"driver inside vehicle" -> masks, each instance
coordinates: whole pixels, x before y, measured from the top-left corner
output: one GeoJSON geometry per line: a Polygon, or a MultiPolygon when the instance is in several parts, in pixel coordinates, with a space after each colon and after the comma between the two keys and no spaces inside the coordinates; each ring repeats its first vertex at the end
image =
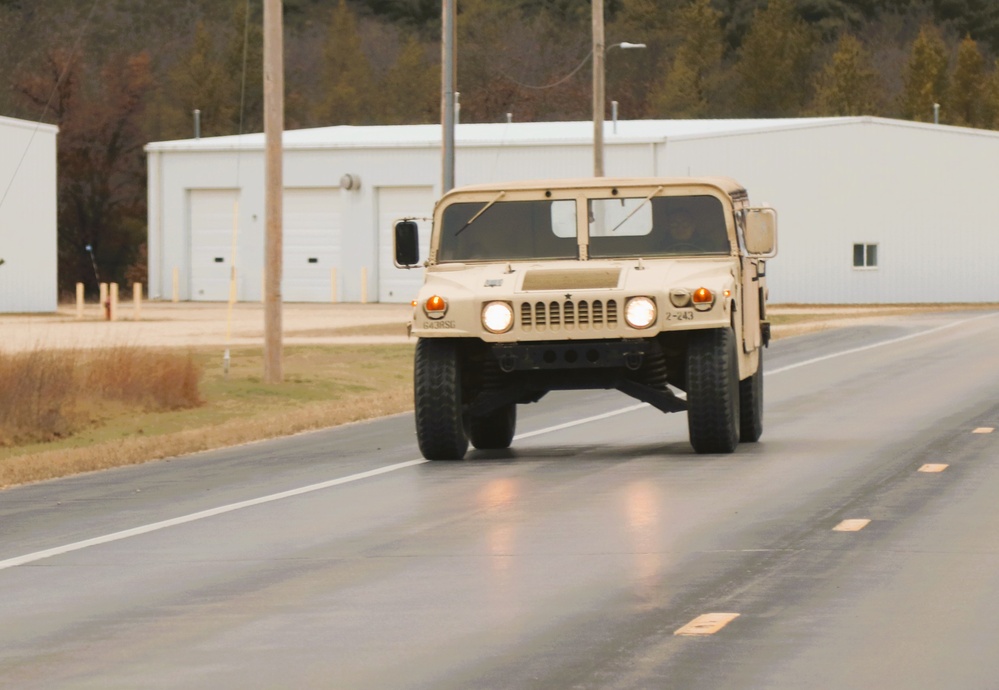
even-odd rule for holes
{"type": "Polygon", "coordinates": [[[670,216],[667,223],[668,239],[667,250],[674,253],[687,253],[699,251],[701,248],[695,238],[695,225],[693,219],[689,213],[682,211],[670,216]]]}

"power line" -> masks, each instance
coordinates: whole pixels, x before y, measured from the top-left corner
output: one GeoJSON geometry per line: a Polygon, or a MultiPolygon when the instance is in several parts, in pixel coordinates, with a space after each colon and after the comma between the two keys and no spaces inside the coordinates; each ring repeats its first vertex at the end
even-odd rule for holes
{"type": "Polygon", "coordinates": [[[523,88],[535,90],[543,90],[556,87],[566,82],[574,76],[582,69],[593,54],[592,48],[578,65],[567,75],[555,82],[544,85],[533,85],[525,84],[505,73],[500,72],[500,75],[517,85],[523,88]]]}
{"type": "Polygon", "coordinates": [[[80,29],[63,69],[51,91],[39,119],[35,122],[35,126],[10,179],[0,199],[0,207],[1,209],[22,166],[36,134],[42,124],[45,117],[59,88],[69,71],[84,35],[87,31],[97,6],[101,0],[94,0],[89,12],[80,29]]]}

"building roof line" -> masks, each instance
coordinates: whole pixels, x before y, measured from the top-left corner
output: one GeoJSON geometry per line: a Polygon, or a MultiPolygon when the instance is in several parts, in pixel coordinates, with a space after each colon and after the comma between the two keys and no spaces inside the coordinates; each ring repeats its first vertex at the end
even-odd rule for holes
{"type": "MultiPolygon", "coordinates": [[[[845,117],[691,120],[638,120],[618,121],[616,133],[611,130],[611,123],[606,123],[605,145],[631,145],[660,144],[670,140],[681,141],[865,124],[962,133],[974,136],[999,136],[997,132],[977,129],[868,116],[845,117]]],[[[441,146],[441,126],[434,124],[418,125],[339,126],[285,131],[282,145],[288,150],[366,149],[387,148],[422,150],[441,146]]],[[[456,145],[465,148],[512,148],[544,145],[587,146],[592,145],[592,123],[588,121],[565,122],[483,123],[459,124],[456,129],[456,145]]],[[[171,151],[262,151],[265,143],[263,133],[148,143],[144,149],[148,152],[171,151]]]]}
{"type": "Polygon", "coordinates": [[[43,131],[56,134],[59,132],[59,126],[45,123],[14,118],[4,116],[0,116],[0,125],[8,126],[14,128],[36,131],[43,131]]]}

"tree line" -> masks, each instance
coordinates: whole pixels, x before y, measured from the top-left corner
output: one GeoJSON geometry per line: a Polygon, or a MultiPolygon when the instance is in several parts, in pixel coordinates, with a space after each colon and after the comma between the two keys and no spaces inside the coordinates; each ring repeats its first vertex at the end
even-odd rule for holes
{"type": "MultiPolygon", "coordinates": [[[[263,130],[261,0],[0,0],[0,114],[58,124],[60,290],[69,293],[78,280],[96,290],[88,246],[93,248],[101,276],[124,283],[145,279],[146,193],[145,143],[193,136],[192,110],[200,110],[203,137],[263,130]]],[[[873,115],[932,122],[936,103],[941,123],[999,130],[999,4],[991,0],[606,0],[606,44],[645,43],[646,50],[607,49],[607,101],[617,100],[624,119],[873,115]]],[[[440,0],[285,0],[286,128],[440,122],[440,0]]],[[[576,0],[458,0],[457,81],[463,122],[560,120],[585,120],[591,116],[590,4],[576,0]]]]}

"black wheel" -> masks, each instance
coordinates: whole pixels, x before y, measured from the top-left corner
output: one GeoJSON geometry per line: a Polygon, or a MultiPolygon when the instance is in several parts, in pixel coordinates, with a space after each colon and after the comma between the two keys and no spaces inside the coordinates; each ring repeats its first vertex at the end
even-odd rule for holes
{"type": "Polygon", "coordinates": [[[762,435],[763,427],[763,351],[760,347],[758,368],[755,374],[739,383],[740,405],[740,442],[757,442],[762,435]]]}
{"type": "Polygon", "coordinates": [[[457,341],[450,339],[421,339],[417,343],[415,354],[414,394],[417,440],[422,455],[429,460],[461,460],[468,449],[468,441],[464,430],[462,416],[461,371],[457,341]]]}
{"type": "Polygon", "coordinates": [[[732,453],[739,442],[740,424],[740,401],[737,357],[735,335],[730,328],[692,331],[688,346],[687,375],[688,430],[691,443],[697,453],[732,453]]]}
{"type": "Polygon", "coordinates": [[[516,404],[511,403],[489,414],[479,417],[470,417],[468,427],[468,435],[472,445],[477,449],[490,450],[504,449],[509,447],[514,437],[516,425],[516,404]]]}

